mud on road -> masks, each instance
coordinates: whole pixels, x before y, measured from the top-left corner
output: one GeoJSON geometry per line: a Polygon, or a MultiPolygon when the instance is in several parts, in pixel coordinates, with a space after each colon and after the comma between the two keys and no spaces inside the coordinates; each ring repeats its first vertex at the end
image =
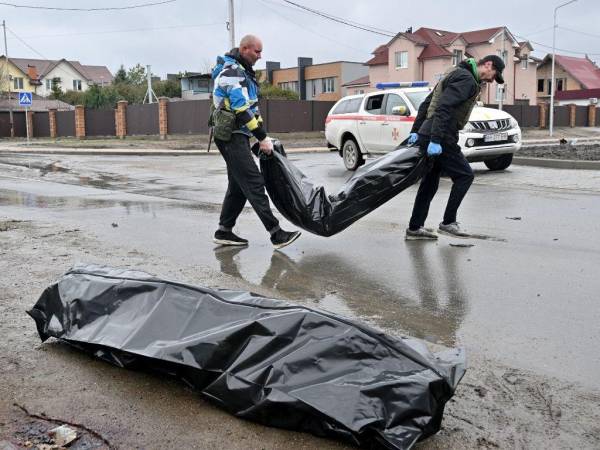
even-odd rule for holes
{"type": "MultiPolygon", "coordinates": [[[[42,443],[46,432],[60,423],[72,423],[81,436],[70,448],[124,448],[157,449],[161,448],[294,449],[336,449],[349,448],[340,443],[321,439],[305,434],[263,427],[230,416],[176,381],[152,374],[124,370],[93,359],[67,345],[54,340],[41,344],[32,321],[25,313],[44,289],[77,261],[139,268],[162,277],[212,287],[251,289],[265,295],[274,295],[268,289],[249,284],[243,280],[207,268],[175,265],[164,258],[139,249],[118,246],[76,229],[0,216],[0,417],[0,439],[11,443],[17,448],[25,448],[26,442],[33,448],[42,443]]],[[[600,393],[579,386],[510,367],[476,354],[469,354],[469,368],[453,400],[448,404],[441,433],[417,446],[422,449],[476,448],[568,448],[587,449],[600,448],[600,393]]]]}

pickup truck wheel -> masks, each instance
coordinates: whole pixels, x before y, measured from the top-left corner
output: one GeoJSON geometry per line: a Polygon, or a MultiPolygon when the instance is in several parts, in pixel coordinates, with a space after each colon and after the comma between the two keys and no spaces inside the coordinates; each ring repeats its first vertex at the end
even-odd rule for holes
{"type": "Polygon", "coordinates": [[[346,169],[354,171],[359,167],[364,164],[364,160],[361,153],[357,143],[354,139],[350,138],[343,143],[342,148],[342,156],[346,169]]]}
{"type": "Polygon", "coordinates": [[[489,170],[494,171],[498,171],[503,170],[510,166],[512,162],[513,158],[513,154],[505,154],[493,159],[487,160],[483,162],[488,168],[489,170]]]}

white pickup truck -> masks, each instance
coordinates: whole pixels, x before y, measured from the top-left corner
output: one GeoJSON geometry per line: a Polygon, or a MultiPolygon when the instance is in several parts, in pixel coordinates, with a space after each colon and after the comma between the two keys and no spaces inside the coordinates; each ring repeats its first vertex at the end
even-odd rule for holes
{"type": "MultiPolygon", "coordinates": [[[[355,170],[364,163],[366,156],[371,153],[381,153],[393,150],[408,137],[420,106],[431,90],[424,82],[384,84],[400,87],[371,92],[366,94],[346,96],[334,105],[326,118],[325,133],[329,148],[338,149],[346,168],[350,170],[355,170]]],[[[490,170],[503,170],[511,164],[513,156],[521,147],[521,130],[516,120],[505,111],[477,106],[472,111],[469,122],[460,133],[459,144],[463,153],[469,162],[483,161],[490,170]]]]}

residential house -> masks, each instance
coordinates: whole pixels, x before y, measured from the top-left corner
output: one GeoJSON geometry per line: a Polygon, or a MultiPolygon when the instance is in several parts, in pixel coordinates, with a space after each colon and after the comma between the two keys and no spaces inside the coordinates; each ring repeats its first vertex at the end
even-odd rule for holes
{"type": "Polygon", "coordinates": [[[359,78],[351,81],[342,85],[343,91],[343,96],[350,95],[363,94],[368,91],[370,91],[370,85],[369,74],[359,78]]]}
{"type": "MultiPolygon", "coordinates": [[[[11,77],[11,90],[16,91],[23,91],[32,92],[43,97],[48,97],[51,93],[53,80],[57,80],[62,90],[86,91],[92,85],[107,85],[112,83],[113,76],[106,66],[83,65],[78,61],[69,61],[65,59],[57,60],[50,60],[19,58],[9,58],[9,73],[11,77]]],[[[6,56],[0,56],[0,74],[6,63],[6,56]]]]}
{"type": "Polygon", "coordinates": [[[298,58],[298,66],[284,69],[278,68],[279,63],[268,62],[266,71],[269,81],[275,86],[296,92],[301,100],[336,101],[345,95],[343,85],[346,83],[368,74],[368,69],[363,63],[344,61],[340,61],[318,64],[312,64],[312,58],[298,58]]]}
{"type": "MultiPolygon", "coordinates": [[[[600,68],[592,61],[586,57],[583,58],[559,55],[555,55],[555,74],[556,84],[555,97],[562,91],[585,90],[596,89],[600,89],[600,68]]],[[[540,63],[537,70],[537,91],[538,101],[550,102],[551,94],[552,76],[551,72],[552,60],[552,55],[548,54],[540,63]]],[[[562,94],[560,99],[566,99],[562,94]]]]}
{"type": "Polygon", "coordinates": [[[536,70],[537,62],[529,55],[533,49],[528,42],[519,42],[505,26],[465,32],[454,32],[429,28],[420,28],[413,33],[411,29],[399,33],[386,44],[381,45],[374,50],[373,57],[365,63],[369,69],[369,90],[373,90],[378,82],[399,82],[424,80],[433,85],[439,81],[446,70],[468,57],[478,60],[489,54],[495,54],[503,58],[506,65],[504,72],[505,86],[499,86],[495,83],[486,86],[480,97],[485,103],[492,104],[498,103],[502,100],[505,104],[523,103],[536,104],[536,70]]]}
{"type": "Polygon", "coordinates": [[[2,76],[0,79],[0,89],[3,93],[9,91],[14,92],[35,92],[35,85],[31,83],[31,81],[27,68],[23,69],[10,59],[7,66],[6,59],[3,55],[0,58],[0,73],[2,76]]]}
{"type": "Polygon", "coordinates": [[[179,77],[180,81],[183,100],[197,100],[210,98],[214,85],[211,74],[206,74],[190,72],[186,72],[183,76],[179,77]]]}

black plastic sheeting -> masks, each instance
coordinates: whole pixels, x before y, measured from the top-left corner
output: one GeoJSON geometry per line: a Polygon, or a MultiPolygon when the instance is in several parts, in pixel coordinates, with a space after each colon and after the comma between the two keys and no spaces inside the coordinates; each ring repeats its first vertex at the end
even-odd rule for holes
{"type": "Polygon", "coordinates": [[[433,355],[421,341],[394,337],[360,323],[328,313],[246,292],[210,289],[161,280],[142,272],[107,267],[75,266],[57,282],[46,289],[28,314],[34,319],[41,339],[58,338],[118,366],[168,373],[183,380],[235,416],[272,426],[310,432],[318,436],[334,438],[368,448],[405,449],[440,430],[445,403],[451,398],[465,370],[464,352],[455,349],[433,355]]]}
{"type": "Polygon", "coordinates": [[[283,147],[279,141],[274,141],[275,150],[270,157],[261,156],[260,165],[268,194],[277,210],[288,220],[295,225],[315,234],[323,236],[330,236],[340,232],[362,217],[371,212],[419,180],[424,174],[427,167],[427,161],[417,146],[403,146],[360,167],[335,195],[327,195],[324,187],[313,182],[287,159],[283,147]]]}

